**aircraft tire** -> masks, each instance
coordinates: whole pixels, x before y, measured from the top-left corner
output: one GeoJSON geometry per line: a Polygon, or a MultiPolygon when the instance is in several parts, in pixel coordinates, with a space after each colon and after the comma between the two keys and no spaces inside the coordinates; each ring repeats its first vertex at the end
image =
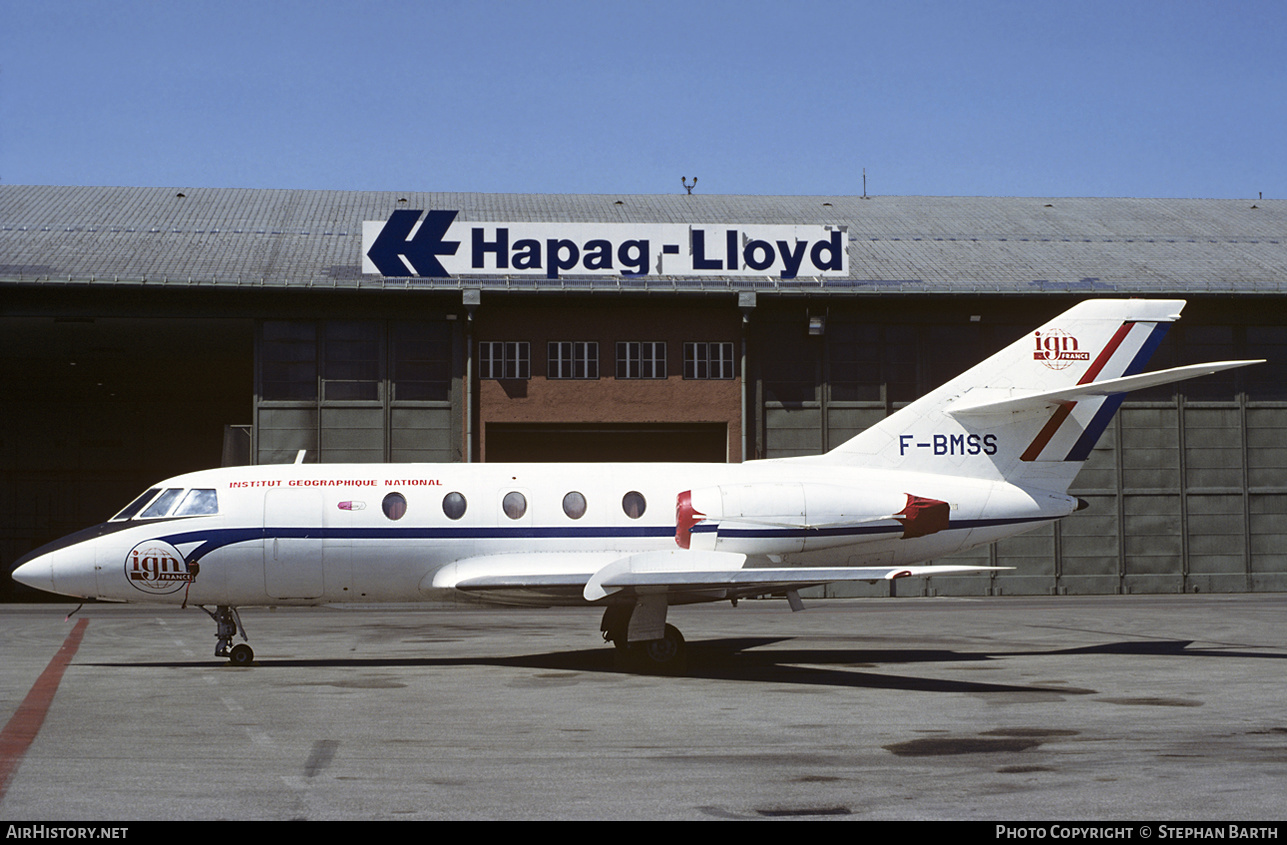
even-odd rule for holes
{"type": "Polygon", "coordinates": [[[254,659],[253,649],[247,644],[241,643],[233,647],[229,653],[229,664],[236,666],[248,666],[252,664],[254,659]]]}
{"type": "Polygon", "coordinates": [[[632,644],[630,651],[634,663],[638,670],[652,674],[663,674],[670,675],[683,673],[687,668],[687,653],[686,644],[680,631],[672,625],[667,624],[661,639],[632,644]]]}

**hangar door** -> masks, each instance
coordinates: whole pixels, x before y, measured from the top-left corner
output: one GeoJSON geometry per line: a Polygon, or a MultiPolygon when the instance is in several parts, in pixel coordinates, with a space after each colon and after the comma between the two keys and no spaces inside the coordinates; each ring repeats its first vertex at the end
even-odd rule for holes
{"type": "Polygon", "coordinates": [[[490,462],[727,462],[729,453],[727,423],[657,424],[626,423],[620,424],[551,424],[487,423],[485,429],[484,460],[490,462]]]}

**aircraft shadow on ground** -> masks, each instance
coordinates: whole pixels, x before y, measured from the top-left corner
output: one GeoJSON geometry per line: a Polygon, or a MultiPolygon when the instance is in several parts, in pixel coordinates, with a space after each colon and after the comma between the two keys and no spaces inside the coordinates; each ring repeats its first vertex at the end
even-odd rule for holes
{"type": "MultiPolygon", "coordinates": [[[[933,692],[972,693],[1022,693],[1091,694],[1093,690],[1066,687],[984,683],[878,671],[879,666],[983,662],[1012,657],[1046,656],[1054,658],[1096,654],[1138,655],[1142,658],[1151,657],[1287,659],[1285,654],[1221,648],[1190,648],[1192,641],[1126,641],[1056,650],[969,653],[942,649],[870,649],[770,647],[789,642],[794,638],[744,637],[695,641],[688,644],[688,668],[682,675],[688,678],[933,692]]],[[[508,666],[550,671],[630,674],[630,670],[619,665],[612,647],[495,657],[356,657],[316,659],[264,658],[248,669],[227,668],[231,671],[269,671],[290,668],[430,668],[460,666],[508,666]]],[[[89,665],[170,668],[211,668],[211,660],[134,663],[97,663],[89,665]]]]}

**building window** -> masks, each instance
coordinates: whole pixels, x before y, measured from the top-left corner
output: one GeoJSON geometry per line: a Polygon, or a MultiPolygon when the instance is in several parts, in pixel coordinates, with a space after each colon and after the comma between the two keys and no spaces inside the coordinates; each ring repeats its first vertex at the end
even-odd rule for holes
{"type": "Polygon", "coordinates": [[[318,376],[316,328],[313,322],[302,323],[270,321],[262,325],[261,370],[262,376],[261,387],[262,399],[269,400],[315,401],[317,397],[318,376]]]}
{"type": "Polygon", "coordinates": [[[530,379],[530,346],[528,342],[479,342],[479,378],[484,379],[530,379]]]}
{"type": "Polygon", "coordinates": [[[833,320],[828,326],[827,342],[828,368],[831,399],[836,401],[905,402],[917,398],[916,372],[917,330],[915,326],[899,325],[848,324],[833,320]]]}
{"type": "Polygon", "coordinates": [[[326,322],[323,333],[323,348],[324,362],[322,370],[325,400],[378,400],[381,380],[381,342],[382,326],[373,322],[326,322]]]}
{"type": "Polygon", "coordinates": [[[397,400],[422,400],[445,401],[450,398],[451,366],[451,328],[445,321],[440,323],[426,322],[396,322],[390,325],[391,362],[394,393],[393,398],[397,400]]]}
{"type": "Polygon", "coordinates": [[[271,401],[318,402],[320,384],[323,402],[380,401],[391,387],[391,399],[446,402],[450,399],[452,359],[452,327],[447,321],[344,321],[309,322],[263,321],[259,362],[261,399],[271,401]]]}
{"type": "Polygon", "coordinates": [[[599,375],[599,355],[597,342],[549,342],[547,350],[547,376],[551,379],[597,379],[599,375]]]}
{"type": "Polygon", "coordinates": [[[733,379],[735,375],[735,366],[733,354],[734,343],[729,342],[686,342],[684,346],[684,379],[733,379]]]}
{"type": "Polygon", "coordinates": [[[832,401],[882,401],[882,360],[884,349],[884,330],[880,325],[844,324],[837,320],[828,326],[827,342],[829,358],[829,379],[832,401]]]}
{"type": "Polygon", "coordinates": [[[620,379],[663,379],[667,378],[666,353],[666,342],[617,342],[617,356],[616,377],[620,379]]]}

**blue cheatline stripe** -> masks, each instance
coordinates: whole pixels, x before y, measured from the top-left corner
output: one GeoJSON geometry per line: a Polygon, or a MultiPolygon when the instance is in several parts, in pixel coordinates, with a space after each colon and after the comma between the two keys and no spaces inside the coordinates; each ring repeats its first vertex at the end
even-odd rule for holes
{"type": "Polygon", "coordinates": [[[632,539],[674,537],[674,526],[576,527],[510,527],[460,526],[419,527],[412,526],[371,528],[273,527],[265,528],[255,527],[182,532],[158,538],[173,545],[197,542],[202,543],[185,557],[189,563],[215,550],[239,543],[270,539],[367,540],[571,539],[600,538],[632,539]]]}
{"type": "MultiPolygon", "coordinates": [[[[1083,461],[1088,458],[1093,448],[1109,424],[1124,400],[1126,393],[1109,395],[1104,401],[1065,459],[1067,461],[1083,461]]],[[[1156,324],[1136,355],[1121,375],[1128,376],[1139,374],[1157,349],[1171,326],[1170,321],[1156,324]]]]}
{"type": "MultiPolygon", "coordinates": [[[[186,556],[187,562],[195,561],[217,549],[236,544],[267,539],[374,540],[551,539],[578,540],[600,538],[630,539],[673,538],[676,529],[671,526],[612,527],[456,527],[441,526],[437,527],[361,528],[241,528],[183,532],[157,538],[173,545],[200,542],[199,546],[186,556]]],[[[694,533],[718,532],[721,537],[774,539],[788,537],[804,538],[900,534],[904,530],[901,525],[840,527],[824,529],[792,528],[754,529],[719,529],[719,525],[707,522],[694,527],[694,533]]],[[[1028,517],[1008,519],[954,520],[947,530],[958,530],[1050,521],[1056,517],[1028,517]]]]}

